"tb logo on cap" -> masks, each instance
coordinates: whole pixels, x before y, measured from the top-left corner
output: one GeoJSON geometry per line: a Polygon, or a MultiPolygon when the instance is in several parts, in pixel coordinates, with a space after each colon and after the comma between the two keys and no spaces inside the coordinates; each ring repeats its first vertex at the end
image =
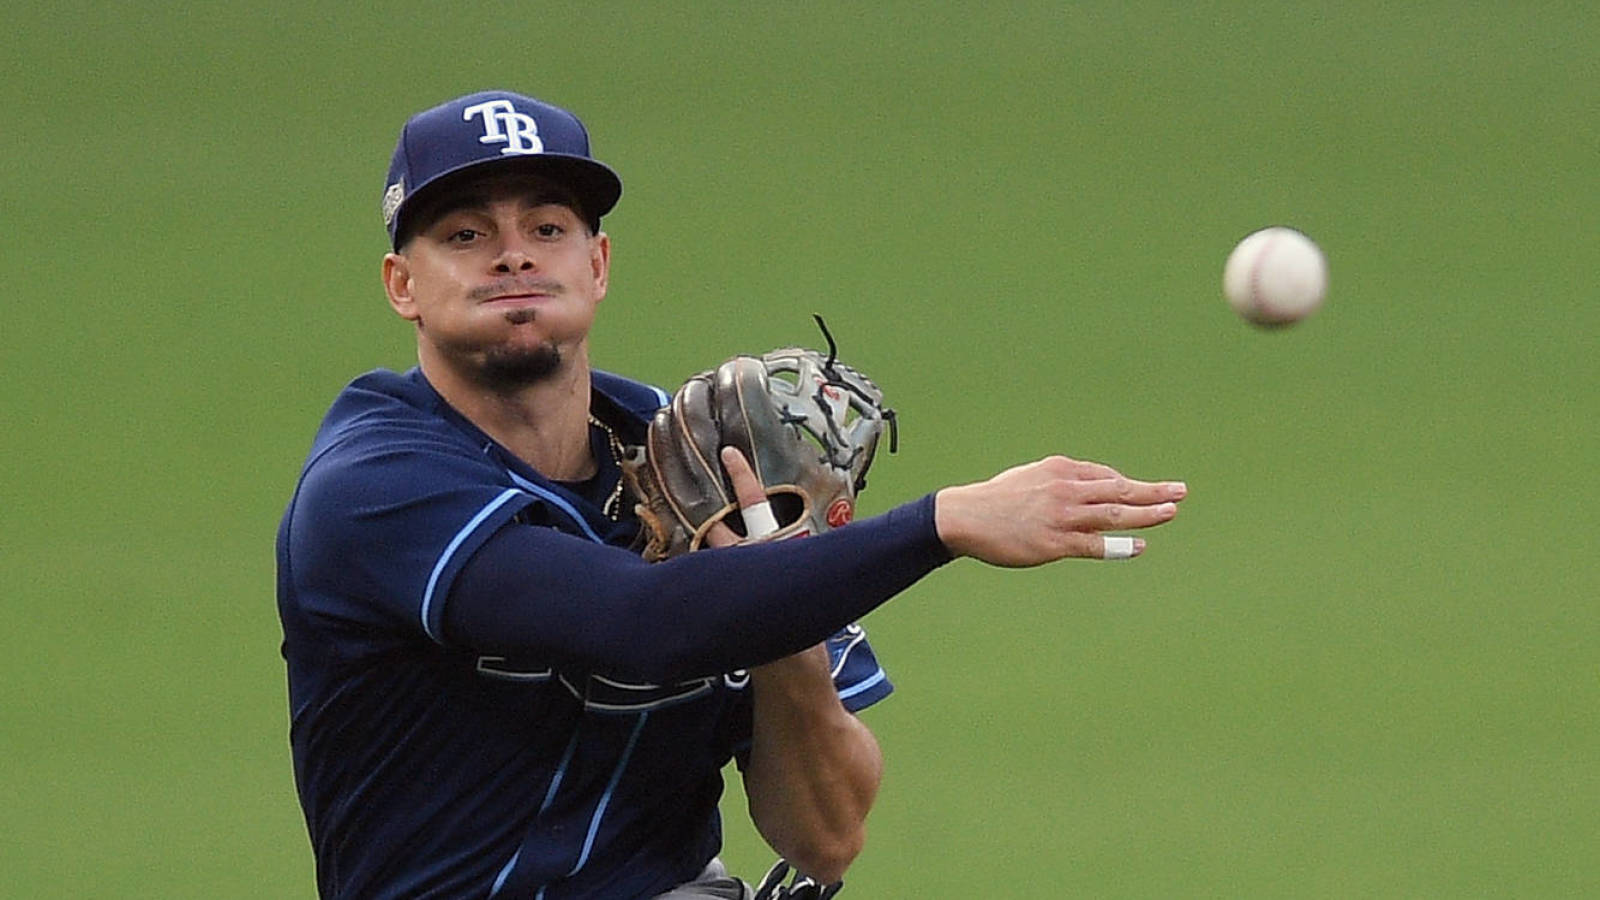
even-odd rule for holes
{"type": "Polygon", "coordinates": [[[537,124],[531,116],[517,112],[511,101],[500,99],[485,102],[468,107],[463,111],[463,121],[469,121],[478,116],[482,116],[484,133],[478,140],[483,144],[504,143],[508,145],[500,150],[500,154],[535,154],[544,152],[544,144],[537,132],[537,124]]]}

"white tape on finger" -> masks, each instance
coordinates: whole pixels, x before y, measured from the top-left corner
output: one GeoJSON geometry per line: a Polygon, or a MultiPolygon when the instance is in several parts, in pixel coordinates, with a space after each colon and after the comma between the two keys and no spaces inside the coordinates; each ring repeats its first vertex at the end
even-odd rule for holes
{"type": "Polygon", "coordinates": [[[1135,539],[1127,536],[1104,536],[1104,545],[1103,558],[1108,560],[1127,559],[1134,556],[1135,546],[1135,539]]]}
{"type": "Polygon", "coordinates": [[[768,501],[764,500],[741,511],[746,528],[747,536],[751,538],[760,538],[778,531],[779,527],[768,501]]]}

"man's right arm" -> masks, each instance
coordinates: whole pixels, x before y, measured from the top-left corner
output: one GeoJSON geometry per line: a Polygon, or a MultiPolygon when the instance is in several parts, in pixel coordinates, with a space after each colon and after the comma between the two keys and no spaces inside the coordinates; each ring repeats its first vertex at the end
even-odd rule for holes
{"type": "Polygon", "coordinates": [[[478,549],[456,577],[444,609],[446,641],[490,653],[530,655],[559,669],[593,672],[624,680],[664,683],[750,668],[814,646],[951,559],[934,528],[933,498],[929,496],[838,530],[799,541],[748,545],[696,552],[652,565],[624,549],[594,543],[547,528],[511,523],[502,527],[478,549]]]}
{"type": "Polygon", "coordinates": [[[1187,490],[1181,482],[1138,482],[1100,464],[1053,457],[1005,471],[987,481],[945,489],[881,515],[806,540],[744,545],[694,553],[652,565],[627,552],[533,526],[507,524],[487,540],[457,576],[445,610],[447,640],[489,652],[533,654],[554,666],[660,683],[748,668],[805,650],[875,608],[958,554],[1003,566],[1034,566],[1062,558],[1106,556],[1104,531],[1146,528],[1170,520],[1187,490]]]}

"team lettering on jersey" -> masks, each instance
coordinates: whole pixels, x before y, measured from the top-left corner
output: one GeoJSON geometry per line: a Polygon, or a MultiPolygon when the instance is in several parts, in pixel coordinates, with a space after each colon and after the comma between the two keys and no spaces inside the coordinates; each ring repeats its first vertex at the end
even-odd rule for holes
{"type": "MultiPolygon", "coordinates": [[[[476,658],[476,670],[479,675],[493,679],[524,683],[539,683],[554,680],[591,711],[622,713],[640,712],[701,697],[715,690],[719,681],[724,689],[743,692],[749,685],[749,672],[743,669],[717,677],[691,679],[667,685],[623,681],[599,675],[573,676],[558,672],[549,667],[517,661],[503,656],[483,656],[476,658]]],[[[831,676],[839,679],[853,650],[865,641],[865,633],[859,624],[852,623],[825,641],[830,657],[831,676]]]]}
{"type": "Polygon", "coordinates": [[[629,713],[644,711],[697,698],[712,692],[719,681],[729,690],[742,690],[748,685],[748,675],[743,670],[720,677],[691,679],[667,685],[628,682],[597,675],[571,676],[557,672],[549,667],[521,663],[503,656],[485,656],[476,658],[476,672],[484,677],[521,683],[540,683],[555,680],[587,709],[602,712],[629,713]]]}

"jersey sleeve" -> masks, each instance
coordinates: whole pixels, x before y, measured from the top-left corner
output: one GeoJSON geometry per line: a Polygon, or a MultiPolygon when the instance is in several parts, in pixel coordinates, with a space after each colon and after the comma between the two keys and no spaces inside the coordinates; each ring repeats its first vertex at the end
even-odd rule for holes
{"type": "Polygon", "coordinates": [[[398,426],[363,430],[359,435],[333,445],[309,462],[291,506],[287,524],[288,558],[304,613],[350,624],[420,631],[436,641],[441,640],[444,603],[461,568],[481,544],[537,498],[506,481],[503,471],[469,448],[440,435],[398,426]]]}
{"type": "Polygon", "coordinates": [[[867,640],[866,631],[858,624],[851,624],[828,639],[826,643],[830,658],[831,672],[836,689],[844,706],[852,712],[857,712],[887,697],[894,688],[867,640]]]}
{"type": "MultiPolygon", "coordinates": [[[[598,545],[545,528],[511,523],[483,543],[454,585],[444,629],[447,639],[479,652],[532,657],[563,671],[594,673],[621,680],[661,684],[750,668],[811,647],[859,619],[950,559],[933,525],[933,495],[805,540],[754,544],[700,551],[653,564],[624,549],[598,545]]],[[[874,698],[876,662],[858,648],[841,645],[834,661],[864,701],[874,698]]]]}

